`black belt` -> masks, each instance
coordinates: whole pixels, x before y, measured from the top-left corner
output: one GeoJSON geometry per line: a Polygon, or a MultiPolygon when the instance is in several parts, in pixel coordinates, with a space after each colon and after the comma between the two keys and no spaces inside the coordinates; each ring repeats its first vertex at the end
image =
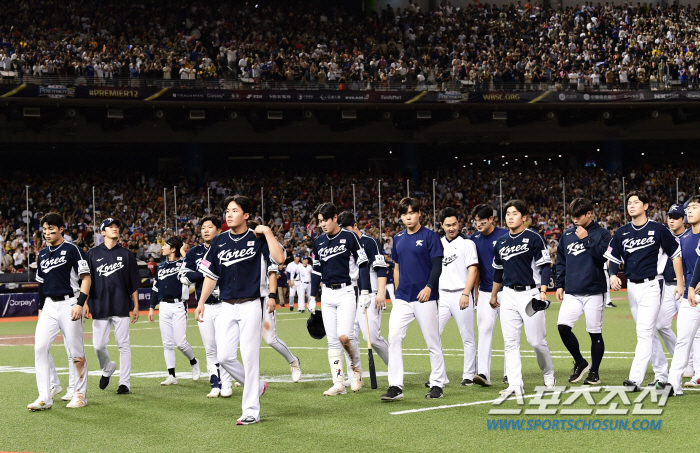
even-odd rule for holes
{"type": "Polygon", "coordinates": [[[216,300],[212,302],[208,302],[210,301],[205,302],[205,305],[213,305],[220,304],[221,302],[220,300],[216,300]]]}
{"type": "Polygon", "coordinates": [[[656,280],[656,277],[650,277],[648,278],[638,279],[636,280],[632,279],[628,279],[628,281],[637,284],[645,283],[656,280]]]}
{"type": "Polygon", "coordinates": [[[52,301],[63,300],[68,300],[76,296],[71,295],[56,295],[58,296],[45,295],[46,298],[50,298],[52,301]]]}
{"type": "Polygon", "coordinates": [[[330,289],[336,290],[344,288],[349,286],[352,284],[349,282],[345,283],[333,284],[327,285],[323,285],[326,287],[330,289]]]}
{"type": "Polygon", "coordinates": [[[160,300],[160,302],[173,303],[179,303],[185,301],[182,299],[168,299],[164,298],[160,300]]]}
{"type": "Polygon", "coordinates": [[[509,288],[513,290],[513,291],[520,292],[531,290],[536,288],[536,285],[512,285],[510,286],[506,286],[509,288]]]}
{"type": "Polygon", "coordinates": [[[304,284],[308,284],[311,282],[300,282],[304,284]]]}

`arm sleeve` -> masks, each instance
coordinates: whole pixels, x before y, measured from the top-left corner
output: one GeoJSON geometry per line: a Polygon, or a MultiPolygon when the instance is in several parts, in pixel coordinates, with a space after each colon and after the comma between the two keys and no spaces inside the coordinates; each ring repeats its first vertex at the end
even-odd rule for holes
{"type": "Polygon", "coordinates": [[[609,268],[609,274],[612,278],[612,276],[616,276],[619,271],[619,263],[616,263],[612,261],[610,261],[609,268]]]}
{"type": "Polygon", "coordinates": [[[35,280],[42,285],[44,281],[43,276],[43,272],[40,260],[37,260],[37,271],[35,276],[35,280]]]}
{"type": "Polygon", "coordinates": [[[158,271],[157,268],[154,276],[152,290],[153,292],[150,303],[150,308],[154,309],[157,304],[159,299],[157,296],[158,291],[159,291],[157,286],[158,282],[158,271]]]}
{"type": "Polygon", "coordinates": [[[366,290],[371,292],[371,282],[369,270],[369,263],[366,261],[359,265],[359,280],[358,284],[361,290],[366,290]]]}
{"type": "Polygon", "coordinates": [[[84,252],[78,247],[74,245],[73,249],[75,254],[74,262],[73,267],[76,272],[79,276],[81,275],[90,274],[90,269],[88,263],[87,258],[84,252]]]}
{"type": "Polygon", "coordinates": [[[564,246],[564,242],[563,237],[559,244],[557,248],[556,271],[556,277],[555,288],[560,288],[565,289],[566,259],[566,254],[564,246]]]}
{"type": "Polygon", "coordinates": [[[589,235],[588,240],[585,244],[585,247],[590,251],[595,260],[602,263],[606,260],[604,256],[606,252],[608,245],[611,240],[611,233],[607,230],[603,230],[603,232],[594,238],[589,235]]]}
{"type": "Polygon", "coordinates": [[[215,244],[218,244],[218,235],[212,242],[209,249],[202,259],[200,263],[196,269],[205,276],[210,278],[218,282],[220,272],[218,259],[215,254],[215,244]]]}
{"type": "Polygon", "coordinates": [[[545,286],[549,286],[549,282],[551,275],[551,267],[546,265],[542,267],[541,272],[541,282],[540,286],[545,285],[545,286]]]}
{"type": "Polygon", "coordinates": [[[133,253],[129,253],[128,258],[130,270],[129,274],[130,290],[130,294],[138,290],[141,285],[141,280],[139,272],[138,265],[134,256],[133,253]]]}
{"type": "Polygon", "coordinates": [[[618,229],[618,232],[612,238],[604,255],[604,257],[610,261],[610,267],[614,263],[619,266],[623,261],[621,253],[621,249],[620,238],[622,233],[618,229]]]}
{"type": "Polygon", "coordinates": [[[322,281],[322,262],[318,256],[318,253],[316,245],[316,241],[314,241],[311,257],[312,259],[311,284],[310,293],[309,291],[310,296],[314,297],[317,295],[319,287],[322,281]]]}
{"type": "Polygon", "coordinates": [[[503,264],[499,251],[499,246],[498,241],[494,246],[494,256],[492,266],[495,270],[503,270],[503,264]]]}
{"type": "Polygon", "coordinates": [[[500,269],[496,268],[494,271],[493,278],[493,282],[496,283],[502,284],[503,282],[503,270],[501,267],[500,269]]]}
{"type": "Polygon", "coordinates": [[[681,254],[681,250],[679,240],[668,229],[664,228],[661,231],[661,245],[663,250],[668,256],[671,261],[681,254]]]}
{"type": "MultiPolygon", "coordinates": [[[[689,287],[696,287],[699,282],[700,284],[700,265],[699,267],[696,260],[696,265],[695,265],[689,285],[689,287]]],[[[696,249],[696,253],[700,258],[700,245],[699,243],[696,249]]]]}
{"type": "Polygon", "coordinates": [[[427,285],[434,289],[438,287],[439,280],[442,270],[442,257],[440,256],[431,258],[432,267],[431,272],[427,285]]]}
{"type": "Polygon", "coordinates": [[[43,283],[39,283],[38,296],[38,309],[41,310],[43,309],[45,299],[43,287],[43,283]]]}
{"type": "Polygon", "coordinates": [[[180,276],[186,276],[191,283],[199,282],[204,280],[204,274],[197,270],[195,249],[191,248],[187,253],[185,257],[185,261],[184,265],[181,269],[180,276]]]}
{"type": "Polygon", "coordinates": [[[551,264],[551,258],[546,244],[541,236],[537,233],[537,238],[532,240],[534,242],[533,246],[534,252],[534,258],[536,266],[542,267],[551,264]]]}

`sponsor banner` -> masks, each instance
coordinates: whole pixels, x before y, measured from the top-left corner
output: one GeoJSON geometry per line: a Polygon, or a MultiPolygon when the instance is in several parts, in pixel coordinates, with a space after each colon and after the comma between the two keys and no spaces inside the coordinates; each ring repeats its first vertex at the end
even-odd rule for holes
{"type": "Polygon", "coordinates": [[[26,293],[22,294],[0,294],[0,317],[34,316],[38,315],[38,293],[26,293]]]}

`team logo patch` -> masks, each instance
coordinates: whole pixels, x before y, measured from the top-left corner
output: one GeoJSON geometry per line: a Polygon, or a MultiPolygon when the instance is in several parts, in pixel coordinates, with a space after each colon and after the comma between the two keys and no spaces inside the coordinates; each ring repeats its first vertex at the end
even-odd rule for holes
{"type": "Polygon", "coordinates": [[[346,240],[344,239],[340,239],[339,243],[340,242],[342,244],[346,243],[346,240]]]}
{"type": "Polygon", "coordinates": [[[204,267],[209,268],[211,263],[208,260],[202,259],[200,265],[204,267]]]}
{"type": "Polygon", "coordinates": [[[182,263],[176,263],[176,267],[181,267],[182,265],[182,263]]]}
{"type": "Polygon", "coordinates": [[[655,232],[653,231],[649,231],[648,234],[649,236],[653,236],[655,232]]]}
{"type": "Polygon", "coordinates": [[[607,253],[611,253],[613,250],[613,248],[609,246],[607,249],[607,253]]]}
{"type": "Polygon", "coordinates": [[[417,240],[416,242],[416,246],[423,246],[423,241],[425,240],[417,240]]]}
{"type": "Polygon", "coordinates": [[[247,246],[254,246],[255,244],[255,242],[253,241],[248,241],[247,244],[247,246]]]}
{"type": "Polygon", "coordinates": [[[529,243],[529,238],[524,238],[523,241],[523,243],[529,243]]]}
{"type": "Polygon", "coordinates": [[[493,245],[495,248],[495,246],[497,242],[498,241],[493,241],[493,245]]]}
{"type": "Polygon", "coordinates": [[[122,257],[117,257],[118,262],[119,261],[122,261],[122,257]]]}
{"type": "Polygon", "coordinates": [[[61,255],[66,255],[66,251],[64,250],[65,251],[61,251],[61,255]]]}

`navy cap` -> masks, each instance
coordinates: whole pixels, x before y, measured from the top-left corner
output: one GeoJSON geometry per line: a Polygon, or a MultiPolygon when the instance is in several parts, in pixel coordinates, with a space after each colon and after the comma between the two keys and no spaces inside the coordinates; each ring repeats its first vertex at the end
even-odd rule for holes
{"type": "Polygon", "coordinates": [[[107,227],[112,224],[116,224],[119,227],[121,227],[121,223],[119,220],[112,218],[108,218],[104,220],[103,220],[100,225],[100,231],[104,231],[106,227],[107,227]]]}
{"type": "Polygon", "coordinates": [[[678,204],[673,204],[669,210],[668,215],[673,217],[676,218],[683,218],[685,215],[685,211],[682,205],[678,204]]]}
{"type": "Polygon", "coordinates": [[[304,260],[308,260],[310,258],[308,256],[304,256],[300,259],[304,260]]]}
{"type": "Polygon", "coordinates": [[[296,257],[300,257],[300,254],[296,253],[298,254],[294,254],[295,259],[296,257]]]}

